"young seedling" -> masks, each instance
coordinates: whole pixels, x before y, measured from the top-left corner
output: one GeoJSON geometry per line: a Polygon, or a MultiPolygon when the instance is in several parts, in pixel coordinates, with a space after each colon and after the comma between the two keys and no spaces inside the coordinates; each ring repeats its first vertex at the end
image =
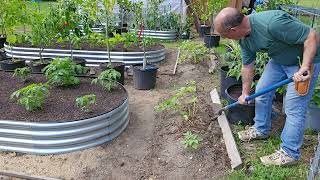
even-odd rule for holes
{"type": "Polygon", "coordinates": [[[91,110],[90,105],[92,105],[96,103],[96,95],[94,94],[88,94],[90,95],[86,95],[76,98],[76,106],[80,108],[81,108],[82,111],[87,112],[87,113],[92,112],[92,108],[91,110]]]}
{"type": "Polygon", "coordinates": [[[18,76],[20,78],[24,81],[26,81],[30,75],[31,71],[32,70],[28,67],[23,67],[25,68],[18,68],[14,70],[14,72],[13,76],[18,76]]]}
{"type": "Polygon", "coordinates": [[[96,78],[97,79],[92,80],[92,84],[96,84],[99,83],[105,90],[110,92],[113,88],[117,86],[117,80],[120,79],[121,75],[119,72],[113,69],[108,69],[104,71],[96,78]]]}
{"type": "Polygon", "coordinates": [[[41,84],[32,84],[28,86],[16,91],[11,94],[10,99],[12,99],[17,98],[17,102],[25,107],[27,111],[33,111],[37,109],[42,109],[46,97],[49,91],[48,90],[48,86],[49,85],[40,83],[41,84]]]}
{"type": "Polygon", "coordinates": [[[80,71],[82,71],[79,69],[85,68],[80,65],[75,65],[70,58],[65,58],[63,59],[57,58],[54,60],[47,66],[43,69],[45,75],[48,79],[48,83],[51,85],[58,86],[74,86],[80,84],[80,80],[76,77],[74,76],[80,71]]]}
{"type": "Polygon", "coordinates": [[[177,90],[176,89],[176,94],[167,99],[155,106],[155,111],[157,112],[161,112],[166,110],[171,109],[175,111],[178,111],[184,120],[189,120],[196,115],[197,109],[196,105],[197,101],[196,91],[197,91],[196,85],[195,81],[189,81],[185,87],[182,87],[177,90]]]}
{"type": "Polygon", "coordinates": [[[185,148],[190,148],[188,147],[195,149],[197,149],[199,145],[203,139],[199,136],[196,134],[194,134],[190,131],[185,132],[187,133],[183,133],[183,141],[182,139],[181,143],[184,147],[185,148]]]}

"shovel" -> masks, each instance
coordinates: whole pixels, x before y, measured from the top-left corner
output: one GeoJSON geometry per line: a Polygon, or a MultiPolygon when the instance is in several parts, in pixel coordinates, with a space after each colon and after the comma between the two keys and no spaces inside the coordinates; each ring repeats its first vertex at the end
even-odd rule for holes
{"type": "MultiPolygon", "coordinates": [[[[283,80],[264,89],[258,91],[251,95],[246,97],[245,100],[247,102],[248,102],[256,98],[257,97],[267,93],[276,89],[291,82],[293,82],[293,77],[290,77],[290,78],[283,80]]],[[[237,101],[233,103],[224,107],[218,111],[218,116],[220,116],[222,112],[231,108],[235,107],[240,104],[239,101],[237,101]]],[[[308,73],[309,72],[304,72],[303,74],[305,77],[308,73]]]]}

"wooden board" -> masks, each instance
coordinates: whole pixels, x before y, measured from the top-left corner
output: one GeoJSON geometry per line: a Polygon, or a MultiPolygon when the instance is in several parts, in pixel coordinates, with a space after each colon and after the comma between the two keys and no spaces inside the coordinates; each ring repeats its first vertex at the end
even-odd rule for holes
{"type": "MultiPolygon", "coordinates": [[[[242,166],[242,160],[239,153],[237,145],[235,141],[230,127],[227,119],[224,113],[224,112],[219,116],[218,117],[218,121],[219,125],[221,128],[228,155],[230,159],[232,169],[236,169],[242,166]]],[[[213,103],[215,104],[219,104],[221,106],[220,98],[216,89],[213,89],[210,93],[211,98],[213,103]]]]}

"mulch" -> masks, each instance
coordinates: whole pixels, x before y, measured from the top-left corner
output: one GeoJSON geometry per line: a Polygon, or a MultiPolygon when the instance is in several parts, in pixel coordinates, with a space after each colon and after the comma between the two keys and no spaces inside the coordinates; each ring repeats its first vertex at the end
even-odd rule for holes
{"type": "Polygon", "coordinates": [[[30,121],[28,122],[65,121],[78,120],[96,116],[110,111],[122,104],[127,97],[125,89],[120,85],[111,92],[107,92],[100,86],[91,84],[92,78],[80,78],[80,85],[73,87],[51,87],[49,90],[49,94],[46,99],[43,108],[29,113],[24,107],[15,101],[10,99],[10,95],[17,90],[33,83],[43,83],[47,81],[43,74],[32,74],[27,82],[23,82],[19,77],[12,77],[13,74],[9,72],[0,71],[0,119],[3,120],[30,121]],[[75,106],[75,99],[80,96],[86,95],[89,94],[95,94],[97,98],[95,105],[91,106],[92,112],[88,113],[81,111],[81,109],[75,106]]]}

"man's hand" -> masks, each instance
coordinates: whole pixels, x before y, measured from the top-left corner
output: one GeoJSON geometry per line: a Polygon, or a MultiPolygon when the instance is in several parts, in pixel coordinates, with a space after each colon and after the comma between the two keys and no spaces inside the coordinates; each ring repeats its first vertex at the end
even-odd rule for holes
{"type": "Polygon", "coordinates": [[[245,104],[243,105],[248,104],[248,102],[244,99],[248,96],[250,96],[246,94],[242,94],[238,99],[238,100],[240,104],[245,104]]]}
{"type": "Polygon", "coordinates": [[[299,70],[299,71],[294,74],[293,78],[294,82],[298,82],[305,81],[311,78],[310,68],[306,66],[302,66],[299,70]],[[304,73],[307,72],[307,74],[304,73]]]}

